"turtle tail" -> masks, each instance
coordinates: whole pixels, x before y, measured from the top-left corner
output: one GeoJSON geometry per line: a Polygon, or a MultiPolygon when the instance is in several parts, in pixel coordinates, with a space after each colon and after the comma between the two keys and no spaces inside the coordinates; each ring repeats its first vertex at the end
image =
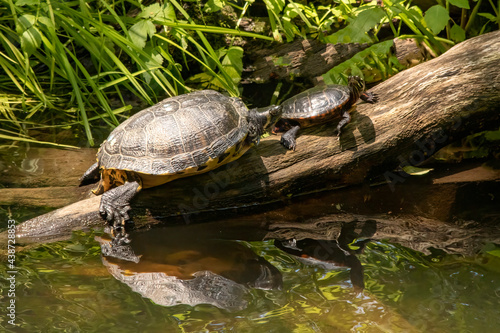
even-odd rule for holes
{"type": "Polygon", "coordinates": [[[96,162],[86,171],[80,179],[80,183],[79,186],[82,186],[95,183],[100,179],[100,172],[98,162],[96,162]]]}

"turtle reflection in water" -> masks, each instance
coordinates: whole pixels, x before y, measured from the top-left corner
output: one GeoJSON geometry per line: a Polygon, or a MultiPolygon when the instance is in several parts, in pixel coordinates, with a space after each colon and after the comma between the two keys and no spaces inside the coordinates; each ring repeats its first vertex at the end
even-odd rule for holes
{"type": "Polygon", "coordinates": [[[376,221],[365,221],[360,232],[356,233],[356,222],[343,223],[340,234],[336,240],[318,240],[307,238],[299,240],[291,239],[281,241],[275,240],[274,244],[283,251],[296,257],[300,261],[307,265],[311,265],[320,267],[326,270],[335,270],[339,267],[348,267],[350,270],[350,277],[353,287],[356,292],[360,292],[364,290],[364,270],[362,264],[356,255],[363,251],[367,243],[371,241],[368,237],[372,237],[376,230],[376,221]]]}
{"type": "Polygon", "coordinates": [[[101,244],[104,265],[116,279],[130,286],[132,290],[160,305],[169,306],[184,304],[194,306],[200,304],[209,304],[230,311],[238,311],[247,307],[250,296],[250,288],[282,290],[282,276],[278,269],[247,247],[234,241],[206,240],[195,239],[187,240],[180,236],[177,240],[161,241],[161,231],[153,230],[154,235],[150,233],[131,234],[131,244],[111,245],[109,240],[98,238],[101,244]]]}
{"type": "Polygon", "coordinates": [[[94,193],[102,195],[99,213],[112,225],[112,235],[116,244],[128,241],[124,223],[129,219],[128,213],[130,201],[141,189],[160,185],[179,178],[207,172],[239,158],[253,145],[258,143],[261,135],[272,128],[281,115],[281,107],[271,106],[261,110],[249,110],[240,99],[227,97],[213,90],[204,90],[169,98],[134,115],[117,127],[102,144],[97,154],[97,162],[90,167],[81,178],[81,186],[101,180],[94,193]]]}

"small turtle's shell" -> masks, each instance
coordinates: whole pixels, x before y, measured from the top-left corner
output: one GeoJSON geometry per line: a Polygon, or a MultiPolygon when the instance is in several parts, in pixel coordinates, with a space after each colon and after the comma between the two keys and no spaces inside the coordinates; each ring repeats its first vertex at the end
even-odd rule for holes
{"type": "MultiPolygon", "coordinates": [[[[139,173],[144,180],[143,175],[159,176],[200,173],[205,172],[240,156],[244,147],[243,143],[248,133],[248,110],[240,99],[227,97],[215,91],[205,90],[168,98],[157,104],[139,112],[118,126],[101,146],[97,156],[101,170],[117,169],[139,173]]],[[[171,177],[167,179],[154,179],[144,187],[154,186],[174,179],[171,177]]]]}
{"type": "Polygon", "coordinates": [[[298,94],[282,103],[283,111],[282,118],[295,120],[308,119],[313,120],[319,118],[324,118],[340,114],[339,112],[345,107],[347,107],[350,101],[350,89],[348,86],[338,85],[324,85],[322,86],[317,86],[298,94]]]}

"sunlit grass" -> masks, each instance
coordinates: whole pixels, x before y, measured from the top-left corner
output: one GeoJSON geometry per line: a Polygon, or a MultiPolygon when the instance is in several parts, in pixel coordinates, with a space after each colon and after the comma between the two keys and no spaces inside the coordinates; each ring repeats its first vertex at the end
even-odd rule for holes
{"type": "Polygon", "coordinates": [[[401,70],[384,39],[379,37],[380,31],[390,29],[394,37],[415,39],[425,44],[436,55],[443,53],[451,46],[467,38],[490,31],[499,25],[499,0],[479,1],[474,5],[462,0],[442,1],[425,12],[408,1],[384,0],[384,7],[373,2],[355,5],[347,0],[324,5],[276,0],[264,0],[268,20],[262,34],[240,30],[239,25],[243,18],[249,18],[249,9],[257,3],[249,0],[238,3],[227,0],[200,2],[174,0],[154,2],[146,6],[141,2],[122,0],[68,1],[56,0],[0,0],[0,125],[0,140],[34,142],[39,142],[29,131],[35,127],[39,129],[60,126],[72,127],[75,135],[83,133],[91,146],[96,144],[91,128],[97,124],[112,127],[117,126],[120,120],[116,116],[122,108],[134,101],[142,105],[151,105],[165,97],[177,95],[194,89],[209,88],[221,90],[232,96],[239,96],[241,91],[240,80],[243,69],[244,48],[235,45],[235,39],[258,39],[265,43],[273,41],[291,41],[297,38],[317,39],[325,43],[369,43],[373,52],[362,52],[326,74],[327,81],[339,83],[352,74],[364,75],[368,82],[373,68],[377,69],[379,77],[384,79],[401,70]],[[450,3],[462,9],[460,20],[448,17],[450,3]],[[226,22],[220,19],[228,8],[233,11],[234,17],[226,22]]]}
{"type": "Polygon", "coordinates": [[[60,1],[9,1],[0,1],[0,118],[0,139],[9,141],[40,142],[28,134],[34,123],[47,128],[55,125],[72,126],[81,126],[90,144],[95,145],[91,129],[92,121],[103,121],[112,127],[119,124],[116,114],[122,111],[113,100],[125,106],[130,95],[146,104],[154,104],[161,98],[190,90],[185,84],[180,69],[183,67],[172,53],[182,54],[185,61],[194,61],[213,78],[213,82],[233,96],[240,94],[237,85],[227,67],[221,63],[221,53],[215,50],[205,34],[232,34],[236,36],[271,39],[268,37],[232,29],[197,24],[177,1],[164,4],[156,3],[147,7],[135,2],[121,1],[70,2],[60,1]],[[133,8],[140,10],[134,18],[128,15],[133,8]],[[183,19],[177,20],[177,11],[183,19]]]}

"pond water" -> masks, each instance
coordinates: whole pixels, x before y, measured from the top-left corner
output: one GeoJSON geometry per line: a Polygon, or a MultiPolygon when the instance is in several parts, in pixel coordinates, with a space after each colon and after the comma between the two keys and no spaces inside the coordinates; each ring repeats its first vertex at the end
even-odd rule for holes
{"type": "MultiPolygon", "coordinates": [[[[102,230],[74,233],[71,240],[35,246],[16,253],[14,279],[7,279],[13,274],[5,260],[0,267],[2,298],[0,313],[0,331],[11,332],[384,332],[497,332],[500,325],[500,264],[499,191],[498,182],[472,183],[468,185],[425,185],[417,180],[400,186],[407,191],[391,194],[382,188],[364,188],[311,195],[260,211],[189,224],[178,221],[148,230],[132,231],[130,248],[110,249],[107,235],[102,230]],[[15,299],[15,327],[10,325],[7,304],[15,299]],[[454,223],[439,222],[439,218],[449,214],[458,217],[454,223]],[[405,214],[391,218],[394,211],[405,214]]],[[[46,212],[51,209],[10,205],[0,206],[0,231],[6,230],[9,219],[22,221],[46,212]]]]}
{"type": "MultiPolygon", "coordinates": [[[[42,245],[17,254],[15,286],[16,328],[9,325],[6,311],[8,282],[2,279],[3,299],[0,314],[0,327],[7,332],[347,332],[497,332],[500,324],[500,260],[491,244],[484,244],[482,253],[467,255],[454,255],[435,250],[425,254],[397,244],[371,238],[377,227],[377,220],[339,223],[331,222],[339,231],[333,239],[269,239],[254,241],[250,231],[257,232],[264,216],[257,214],[247,218],[233,220],[235,228],[229,228],[231,220],[186,225],[176,224],[132,233],[130,252],[123,255],[103,256],[100,248],[107,249],[106,233],[98,232],[78,232],[68,241],[42,245]]],[[[2,278],[9,275],[6,263],[0,268],[2,278]]],[[[330,219],[326,214],[321,221],[330,219]]]]}

